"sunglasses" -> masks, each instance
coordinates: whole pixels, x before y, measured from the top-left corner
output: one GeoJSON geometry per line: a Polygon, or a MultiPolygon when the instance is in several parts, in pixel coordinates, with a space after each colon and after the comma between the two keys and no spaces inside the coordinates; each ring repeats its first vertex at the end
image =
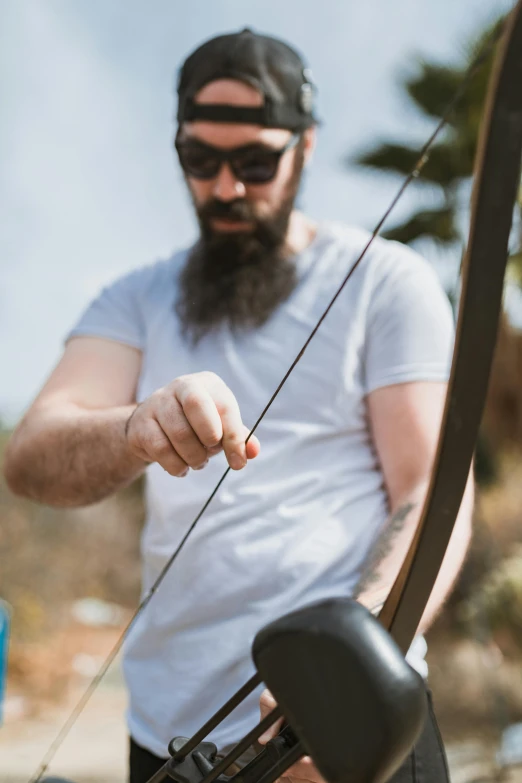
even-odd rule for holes
{"type": "Polygon", "coordinates": [[[293,134],[282,149],[276,149],[257,143],[231,149],[223,149],[208,145],[195,139],[176,140],[175,145],[181,166],[184,172],[190,176],[200,180],[210,180],[216,177],[224,163],[228,164],[237,180],[245,184],[262,184],[270,182],[276,175],[281,157],[288,151],[295,147],[300,138],[300,134],[293,134]]]}

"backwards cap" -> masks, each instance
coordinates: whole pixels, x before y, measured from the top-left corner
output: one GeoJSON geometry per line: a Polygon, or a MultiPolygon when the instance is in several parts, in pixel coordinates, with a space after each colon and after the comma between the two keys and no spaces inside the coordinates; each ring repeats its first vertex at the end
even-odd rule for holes
{"type": "Polygon", "coordinates": [[[216,37],[204,43],[187,58],[180,71],[178,83],[178,123],[200,120],[224,122],[256,124],[266,127],[283,128],[299,132],[317,123],[314,113],[315,90],[309,70],[298,53],[284,42],[275,38],[256,34],[247,28],[240,32],[216,37]],[[198,104],[194,99],[199,90],[207,84],[218,79],[234,79],[247,83],[258,91],[264,98],[263,106],[253,107],[218,104],[198,104]]]}

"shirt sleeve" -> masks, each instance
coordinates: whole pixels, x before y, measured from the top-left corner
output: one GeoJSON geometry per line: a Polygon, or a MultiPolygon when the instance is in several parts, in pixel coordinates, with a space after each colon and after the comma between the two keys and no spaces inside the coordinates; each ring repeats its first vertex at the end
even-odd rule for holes
{"type": "Polygon", "coordinates": [[[382,264],[384,271],[378,268],[369,304],[365,349],[365,378],[366,394],[378,388],[400,383],[418,381],[447,381],[450,372],[454,338],[454,322],[450,303],[434,271],[426,261],[411,250],[400,245],[400,251],[382,264]]]}
{"type": "Polygon", "coordinates": [[[145,332],[144,321],[138,298],[139,285],[138,274],[134,272],[103,288],[101,292],[89,305],[66,337],[66,341],[73,337],[80,336],[91,336],[109,339],[143,350],[145,345],[145,332]]]}

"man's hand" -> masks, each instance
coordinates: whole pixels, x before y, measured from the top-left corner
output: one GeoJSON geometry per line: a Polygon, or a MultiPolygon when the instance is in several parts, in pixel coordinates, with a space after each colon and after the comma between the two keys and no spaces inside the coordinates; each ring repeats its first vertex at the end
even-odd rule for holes
{"type": "Polygon", "coordinates": [[[154,393],[136,408],[127,421],[126,434],[129,449],[133,454],[146,462],[158,462],[169,474],[179,477],[185,476],[190,468],[197,470],[202,469],[211,457],[224,450],[229,466],[234,470],[241,470],[248,460],[257,457],[260,447],[259,442],[254,435],[245,446],[248,429],[243,425],[238,404],[232,392],[218,376],[211,372],[201,372],[180,377],[154,393]]]}
{"type": "MultiPolygon", "coordinates": [[[[309,756],[305,756],[290,767],[276,783],[327,783],[317,769],[309,756]]],[[[266,689],[261,695],[260,700],[260,711],[262,719],[277,706],[275,701],[270,691],[266,689]]],[[[259,738],[259,743],[264,745],[270,740],[278,734],[283,722],[283,718],[280,718],[263,734],[259,738]]]]}

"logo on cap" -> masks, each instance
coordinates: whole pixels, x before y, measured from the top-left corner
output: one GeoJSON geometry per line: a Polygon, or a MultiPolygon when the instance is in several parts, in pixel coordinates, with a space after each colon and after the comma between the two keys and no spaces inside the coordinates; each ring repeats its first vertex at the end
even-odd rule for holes
{"type": "Polygon", "coordinates": [[[312,112],[314,100],[313,86],[307,82],[301,85],[300,92],[300,97],[299,99],[300,107],[304,113],[310,114],[312,112]]]}

